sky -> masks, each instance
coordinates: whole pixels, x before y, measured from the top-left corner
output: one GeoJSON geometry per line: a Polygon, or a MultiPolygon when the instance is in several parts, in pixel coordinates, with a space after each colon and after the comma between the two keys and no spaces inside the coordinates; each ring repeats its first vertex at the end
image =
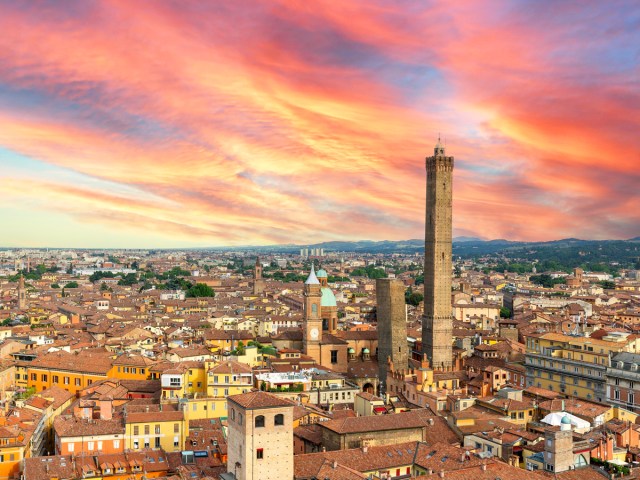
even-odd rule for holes
{"type": "Polygon", "coordinates": [[[589,239],[624,239],[640,235],[640,3],[636,0],[385,1],[285,0],[209,1],[130,0],[0,1],[0,246],[14,247],[172,248],[235,245],[306,244],[334,240],[398,240],[424,237],[425,162],[440,134],[448,155],[454,155],[453,235],[535,241],[574,237],[589,239]]]}

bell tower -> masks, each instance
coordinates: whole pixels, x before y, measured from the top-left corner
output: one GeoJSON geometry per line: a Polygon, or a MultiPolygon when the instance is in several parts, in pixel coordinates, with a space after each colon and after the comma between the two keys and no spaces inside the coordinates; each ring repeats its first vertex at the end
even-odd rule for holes
{"type": "Polygon", "coordinates": [[[262,271],[263,267],[258,256],[254,267],[254,272],[253,295],[261,295],[264,290],[264,280],[262,277],[262,271]]]}
{"type": "Polygon", "coordinates": [[[320,361],[320,344],[322,333],[321,300],[322,296],[321,285],[315,273],[315,269],[312,263],[311,271],[304,285],[304,311],[303,334],[303,349],[305,354],[313,358],[319,363],[320,361]]]}
{"type": "Polygon", "coordinates": [[[26,297],[26,291],[24,277],[22,274],[19,279],[18,290],[18,308],[22,310],[25,310],[27,306],[26,297]]]}

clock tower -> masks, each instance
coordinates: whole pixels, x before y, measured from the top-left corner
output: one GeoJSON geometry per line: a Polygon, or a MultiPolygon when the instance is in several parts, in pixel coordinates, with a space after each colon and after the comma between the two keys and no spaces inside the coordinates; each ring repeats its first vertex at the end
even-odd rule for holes
{"type": "Polygon", "coordinates": [[[320,343],[322,335],[321,298],[322,298],[321,285],[315,273],[314,267],[312,263],[311,271],[304,285],[304,307],[303,342],[303,349],[305,354],[320,362],[320,343]]]}

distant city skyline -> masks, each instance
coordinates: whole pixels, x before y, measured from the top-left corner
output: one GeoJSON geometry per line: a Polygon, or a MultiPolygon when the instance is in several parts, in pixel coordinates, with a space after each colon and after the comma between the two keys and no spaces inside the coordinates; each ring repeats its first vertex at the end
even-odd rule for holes
{"type": "Polygon", "coordinates": [[[326,241],[419,239],[424,235],[425,161],[441,133],[448,154],[457,157],[453,183],[453,235],[537,241],[574,237],[588,239],[628,239],[640,235],[640,118],[638,55],[640,8],[635,1],[601,2],[403,2],[314,2],[312,9],[305,3],[256,1],[245,3],[77,1],[36,3],[4,2],[0,8],[0,191],[3,247],[117,248],[191,248],[242,245],[315,244],[326,241]]]}

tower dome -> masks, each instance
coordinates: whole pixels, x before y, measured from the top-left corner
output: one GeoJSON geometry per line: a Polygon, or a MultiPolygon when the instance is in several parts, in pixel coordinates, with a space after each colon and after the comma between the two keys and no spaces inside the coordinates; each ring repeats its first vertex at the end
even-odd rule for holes
{"type": "Polygon", "coordinates": [[[316,274],[317,277],[320,278],[328,278],[327,272],[324,269],[320,269],[316,274]]]}

